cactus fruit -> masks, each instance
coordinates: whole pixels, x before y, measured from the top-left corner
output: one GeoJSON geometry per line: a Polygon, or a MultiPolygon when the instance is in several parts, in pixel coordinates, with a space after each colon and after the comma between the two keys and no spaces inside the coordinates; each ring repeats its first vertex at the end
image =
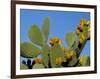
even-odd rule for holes
{"type": "Polygon", "coordinates": [[[50,41],[50,45],[52,45],[52,47],[55,43],[59,43],[57,44],[61,45],[62,41],[60,38],[56,37],[57,38],[51,38],[50,41]]]}
{"type": "Polygon", "coordinates": [[[42,58],[36,58],[34,59],[35,63],[41,63],[42,62],[42,58]]]}

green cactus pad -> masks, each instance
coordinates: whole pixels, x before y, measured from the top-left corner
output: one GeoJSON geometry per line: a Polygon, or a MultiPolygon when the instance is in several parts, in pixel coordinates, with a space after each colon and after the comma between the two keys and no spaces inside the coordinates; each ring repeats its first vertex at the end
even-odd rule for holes
{"type": "Polygon", "coordinates": [[[66,41],[69,47],[73,47],[71,46],[75,43],[76,37],[76,36],[74,32],[68,32],[66,35],[66,41]]]}
{"type": "Polygon", "coordinates": [[[47,42],[49,34],[50,28],[50,17],[47,17],[44,22],[43,26],[42,27],[42,31],[44,38],[45,42],[47,42]]]}
{"type": "Polygon", "coordinates": [[[39,53],[40,49],[33,45],[32,43],[24,42],[25,43],[21,43],[21,56],[25,57],[30,58],[36,57],[39,53]]]}
{"type": "Polygon", "coordinates": [[[44,68],[44,65],[43,64],[39,64],[37,63],[33,65],[32,69],[39,69],[44,68]]]}
{"type": "Polygon", "coordinates": [[[52,67],[58,67],[57,65],[61,65],[61,64],[56,64],[56,59],[58,59],[58,60],[57,60],[58,62],[63,62],[65,59],[64,59],[64,53],[62,52],[61,47],[59,44],[55,44],[53,47],[51,47],[50,58],[51,59],[51,65],[52,67]],[[59,58],[61,58],[59,59],[59,58]],[[62,59],[60,60],[60,59],[62,59]]]}
{"type": "Polygon", "coordinates": [[[20,67],[21,71],[22,70],[28,69],[28,66],[24,64],[21,64],[20,67]]]}
{"type": "Polygon", "coordinates": [[[89,25],[88,27],[84,27],[83,30],[83,34],[84,34],[86,39],[88,39],[88,38],[90,35],[90,31],[88,31],[90,27],[89,25]]]}
{"type": "Polygon", "coordinates": [[[30,39],[33,43],[38,45],[43,46],[44,41],[43,38],[42,34],[40,30],[37,25],[32,25],[29,29],[29,30],[28,34],[30,39]]]}
{"type": "Polygon", "coordinates": [[[78,61],[79,60],[75,57],[74,56],[70,62],[69,60],[68,66],[73,67],[78,61]]]}
{"type": "Polygon", "coordinates": [[[42,57],[44,65],[47,67],[48,67],[49,60],[49,56],[48,55],[50,51],[50,49],[48,45],[44,45],[42,49],[43,49],[43,51],[42,56],[44,57],[42,57]]]}
{"type": "Polygon", "coordinates": [[[82,66],[89,66],[90,64],[90,57],[85,55],[81,56],[80,56],[79,60],[79,64],[82,66]]]}

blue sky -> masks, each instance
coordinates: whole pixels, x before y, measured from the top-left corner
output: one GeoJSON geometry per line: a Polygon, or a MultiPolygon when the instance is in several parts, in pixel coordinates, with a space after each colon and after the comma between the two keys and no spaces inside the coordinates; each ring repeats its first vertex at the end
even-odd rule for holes
{"type": "MultiPolygon", "coordinates": [[[[65,41],[65,36],[67,32],[75,32],[76,29],[78,24],[79,24],[80,21],[83,17],[87,19],[88,20],[90,20],[90,13],[88,12],[77,12],[61,11],[53,11],[41,10],[25,9],[21,9],[20,11],[21,15],[20,13],[21,28],[21,42],[28,42],[30,41],[28,37],[28,29],[29,29],[31,25],[35,24],[39,26],[39,28],[41,28],[43,24],[43,22],[45,19],[45,18],[49,16],[50,18],[50,32],[48,42],[50,38],[53,37],[58,37],[62,39],[62,44],[66,47],[67,47],[67,43],[65,41]]],[[[85,47],[82,52],[82,54],[90,55],[90,41],[88,41],[85,46],[85,47]]]]}

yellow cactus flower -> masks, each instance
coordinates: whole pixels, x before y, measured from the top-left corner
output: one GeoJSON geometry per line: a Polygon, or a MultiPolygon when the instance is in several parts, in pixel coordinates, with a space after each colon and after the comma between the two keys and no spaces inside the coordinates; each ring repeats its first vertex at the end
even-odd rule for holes
{"type": "Polygon", "coordinates": [[[87,38],[89,41],[90,37],[90,30],[91,30],[90,26],[87,27],[88,31],[88,32],[87,36],[88,34],[87,38]]]}
{"type": "Polygon", "coordinates": [[[80,33],[79,29],[77,29],[76,32],[78,35],[80,33]]]}
{"type": "Polygon", "coordinates": [[[79,39],[80,43],[84,43],[82,42],[86,39],[85,38],[84,34],[80,34],[80,38],[79,39]]]}
{"type": "Polygon", "coordinates": [[[83,18],[80,22],[79,27],[83,28],[83,27],[86,22],[87,21],[83,18]]]}
{"type": "Polygon", "coordinates": [[[87,40],[91,39],[90,38],[90,33],[88,33],[87,40]]]}
{"type": "Polygon", "coordinates": [[[62,42],[60,38],[56,37],[55,39],[56,41],[55,42],[59,44],[60,46],[62,42]]]}
{"type": "Polygon", "coordinates": [[[40,63],[42,60],[42,58],[35,58],[35,63],[40,63]]]}
{"type": "Polygon", "coordinates": [[[81,56],[79,60],[80,63],[82,63],[84,59],[85,58],[81,56]]]}
{"type": "Polygon", "coordinates": [[[71,57],[70,53],[67,53],[66,56],[67,59],[70,59],[71,57]]]}
{"type": "Polygon", "coordinates": [[[82,32],[82,28],[78,27],[76,31],[76,32],[78,35],[82,32]]]}
{"type": "Polygon", "coordinates": [[[89,26],[90,24],[89,20],[88,22],[84,17],[80,22],[79,26],[78,27],[78,28],[83,29],[84,26],[89,26]]]}
{"type": "Polygon", "coordinates": [[[80,41],[78,42],[83,43],[83,40],[81,39],[78,40],[80,41]]]}
{"type": "Polygon", "coordinates": [[[54,43],[58,43],[60,46],[62,42],[60,38],[56,37],[57,38],[51,38],[50,41],[50,45],[54,45],[54,43]]]}
{"type": "Polygon", "coordinates": [[[55,41],[55,38],[51,38],[50,41],[50,45],[54,45],[55,41]]]}
{"type": "Polygon", "coordinates": [[[66,53],[67,60],[68,59],[70,59],[74,56],[76,56],[76,53],[72,50],[66,53]]]}
{"type": "Polygon", "coordinates": [[[67,50],[67,48],[63,47],[61,47],[62,52],[64,52],[64,54],[67,50]]]}
{"type": "Polygon", "coordinates": [[[87,26],[88,32],[90,32],[90,28],[91,30],[90,25],[88,28],[87,26]]]}
{"type": "Polygon", "coordinates": [[[82,28],[85,26],[83,25],[87,23],[87,20],[83,18],[80,22],[79,27],[82,28]]]}
{"type": "Polygon", "coordinates": [[[87,56],[85,55],[81,56],[80,57],[79,62],[80,64],[85,63],[86,60],[87,62],[87,56]]]}
{"type": "Polygon", "coordinates": [[[62,61],[62,58],[60,57],[56,58],[55,61],[56,65],[60,65],[62,61]]]}
{"type": "Polygon", "coordinates": [[[91,22],[87,21],[87,25],[90,25],[90,23],[91,22]]]}

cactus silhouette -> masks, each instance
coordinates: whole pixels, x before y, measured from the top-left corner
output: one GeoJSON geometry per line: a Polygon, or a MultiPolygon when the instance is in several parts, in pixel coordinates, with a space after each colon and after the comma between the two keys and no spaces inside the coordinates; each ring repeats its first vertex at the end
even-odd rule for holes
{"type": "Polygon", "coordinates": [[[31,42],[22,42],[21,45],[21,56],[26,58],[27,60],[28,58],[27,62],[27,64],[24,60],[21,65],[21,69],[30,69],[47,68],[52,68],[63,67],[67,67],[84,66],[89,66],[90,64],[90,57],[86,55],[84,55],[80,56],[81,52],[83,49],[87,41],[90,40],[90,22],[84,18],[80,21],[75,32],[70,32],[66,33],[65,37],[67,45],[68,45],[68,48],[64,47],[62,44],[62,40],[58,37],[53,37],[49,40],[49,44],[47,43],[50,30],[50,17],[46,17],[46,19],[44,21],[43,25],[41,29],[35,24],[34,24],[29,28],[28,32],[29,40],[30,38],[31,42]],[[33,58],[34,59],[33,61],[29,60],[29,58],[33,58]],[[40,55],[42,57],[37,57],[40,55]]]}

